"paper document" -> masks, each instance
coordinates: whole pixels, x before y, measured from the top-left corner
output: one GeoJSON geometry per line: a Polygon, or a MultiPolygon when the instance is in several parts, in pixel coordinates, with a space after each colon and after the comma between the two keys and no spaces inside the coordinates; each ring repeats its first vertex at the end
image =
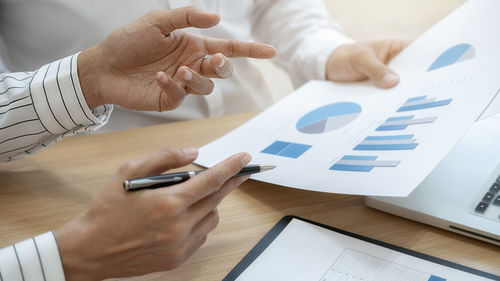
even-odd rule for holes
{"type": "Polygon", "coordinates": [[[419,258],[397,251],[361,240],[296,219],[293,219],[268,247],[235,280],[240,281],[263,281],[276,280],[299,281],[358,281],[362,280],[377,281],[445,281],[449,280],[468,281],[491,280],[487,278],[432,262],[428,260],[419,258]]]}
{"type": "Polygon", "coordinates": [[[467,61],[444,70],[431,72],[405,79],[396,88],[389,90],[378,89],[366,84],[343,85],[317,81],[310,82],[248,122],[221,138],[201,148],[197,164],[210,167],[230,155],[243,151],[249,152],[253,157],[253,163],[277,165],[276,169],[255,175],[253,179],[290,187],[326,192],[389,196],[407,196],[435,167],[473,124],[496,93],[500,85],[496,77],[500,70],[500,57],[467,61]]]}
{"type": "MultiPolygon", "coordinates": [[[[254,163],[277,165],[276,169],[251,177],[254,179],[285,186],[323,192],[386,196],[407,196],[432,170],[445,156],[463,135],[494,101],[500,87],[500,38],[491,39],[499,46],[497,53],[489,47],[475,35],[476,31],[459,22],[475,22],[469,18],[479,18],[478,9],[492,9],[500,1],[479,0],[470,2],[424,35],[392,64],[401,74],[401,82],[395,88],[387,90],[378,89],[370,83],[340,84],[316,81],[310,82],[231,133],[201,148],[197,164],[208,167],[237,152],[245,151],[252,154],[254,163]],[[448,40],[446,35],[453,32],[453,38],[463,33],[471,35],[472,41],[448,40]],[[450,26],[450,22],[459,26],[450,26]]],[[[480,17],[486,22],[486,18],[497,16],[491,11],[484,11],[480,17]]]]}
{"type": "MultiPolygon", "coordinates": [[[[403,77],[419,72],[430,71],[452,64],[494,53],[500,52],[500,33],[498,29],[500,26],[500,17],[497,15],[500,10],[500,1],[496,0],[470,0],[423,34],[391,61],[389,65],[392,69],[403,77]],[[430,65],[428,58],[438,58],[430,65]]],[[[492,103],[485,111],[479,119],[482,119],[500,113],[500,94],[492,103]]]]}

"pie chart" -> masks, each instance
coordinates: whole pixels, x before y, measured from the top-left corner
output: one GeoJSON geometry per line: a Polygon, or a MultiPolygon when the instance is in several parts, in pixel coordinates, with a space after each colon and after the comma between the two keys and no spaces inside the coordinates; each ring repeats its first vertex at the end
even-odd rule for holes
{"type": "Polygon", "coordinates": [[[306,114],[297,122],[296,127],[298,131],[307,134],[319,134],[336,130],[352,122],[360,115],[362,110],[361,106],[356,103],[350,102],[341,102],[337,103],[334,103],[322,106],[306,114]]]}
{"type": "Polygon", "coordinates": [[[439,56],[432,64],[427,71],[430,71],[444,67],[463,61],[474,58],[476,54],[473,46],[464,42],[463,44],[459,44],[452,47],[448,49],[439,56]]]}

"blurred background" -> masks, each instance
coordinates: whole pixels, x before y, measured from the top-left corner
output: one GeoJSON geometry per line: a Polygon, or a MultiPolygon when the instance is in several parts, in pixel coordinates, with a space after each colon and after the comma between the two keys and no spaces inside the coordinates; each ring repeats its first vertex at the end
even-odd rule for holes
{"type": "MultiPolygon", "coordinates": [[[[408,39],[413,40],[448,14],[462,4],[467,0],[355,0],[325,0],[325,3],[333,19],[341,25],[346,35],[357,41],[375,40],[379,39],[396,38],[408,39]]],[[[293,90],[290,81],[283,71],[275,67],[270,62],[259,62],[263,70],[267,72],[268,81],[273,81],[273,93],[278,97],[282,97],[293,90]]]]}

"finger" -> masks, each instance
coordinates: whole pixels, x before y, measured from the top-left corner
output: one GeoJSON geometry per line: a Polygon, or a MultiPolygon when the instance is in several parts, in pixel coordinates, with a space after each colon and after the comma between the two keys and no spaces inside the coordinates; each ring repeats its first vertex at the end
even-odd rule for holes
{"type": "Polygon", "coordinates": [[[361,54],[355,57],[353,63],[353,68],[357,71],[367,76],[374,81],[376,85],[382,88],[390,88],[396,85],[399,81],[399,76],[395,73],[380,59],[376,56],[375,52],[367,50],[361,54]]]}
{"type": "Polygon", "coordinates": [[[240,153],[230,157],[213,167],[196,176],[184,183],[172,186],[168,189],[165,189],[165,192],[173,192],[184,198],[187,206],[191,205],[210,194],[220,189],[224,183],[239,172],[240,172],[243,167],[250,162],[251,156],[246,153],[240,153]]]}
{"type": "Polygon", "coordinates": [[[156,175],[160,174],[165,171],[174,168],[182,167],[191,163],[198,157],[198,150],[195,148],[186,148],[182,149],[176,148],[165,148],[145,157],[130,161],[121,166],[118,173],[124,178],[127,179],[156,175]]]}
{"type": "Polygon", "coordinates": [[[161,29],[163,34],[168,35],[174,30],[188,27],[207,28],[212,27],[218,24],[220,20],[219,15],[207,12],[191,7],[182,8],[167,10],[156,10],[149,13],[145,16],[146,20],[161,29]]]}
{"type": "Polygon", "coordinates": [[[218,53],[208,59],[203,59],[201,67],[200,74],[206,77],[213,78],[227,78],[231,76],[233,71],[233,65],[231,61],[226,57],[222,54],[218,53]]]}
{"type": "Polygon", "coordinates": [[[218,212],[217,209],[213,209],[195,225],[191,231],[190,240],[198,240],[203,237],[207,236],[213,229],[215,229],[218,224],[219,220],[218,212]]]}
{"type": "Polygon", "coordinates": [[[205,50],[207,54],[212,55],[218,53],[220,53],[228,57],[244,57],[264,59],[268,59],[272,58],[276,56],[277,52],[275,48],[269,45],[263,43],[251,42],[246,42],[234,40],[230,40],[211,38],[206,38],[205,41],[205,50]]]}
{"type": "Polygon", "coordinates": [[[171,78],[164,72],[158,72],[156,76],[156,81],[162,90],[162,92],[160,96],[159,105],[158,111],[161,112],[166,110],[170,110],[174,109],[178,107],[185,97],[187,93],[183,86],[179,83],[171,78]]]}
{"type": "Polygon", "coordinates": [[[200,95],[208,95],[213,91],[214,85],[213,81],[199,74],[185,66],[181,66],[174,77],[174,79],[183,83],[189,93],[200,95]]]}
{"type": "Polygon", "coordinates": [[[226,196],[244,182],[250,178],[249,174],[248,176],[245,176],[231,179],[224,184],[219,190],[205,197],[199,201],[190,206],[185,214],[187,214],[186,220],[190,221],[192,226],[197,224],[212,211],[217,208],[217,207],[226,196]]]}

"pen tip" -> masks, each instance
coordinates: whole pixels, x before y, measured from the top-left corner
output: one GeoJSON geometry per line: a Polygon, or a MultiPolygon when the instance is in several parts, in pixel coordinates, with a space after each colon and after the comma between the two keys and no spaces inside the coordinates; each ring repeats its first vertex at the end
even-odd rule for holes
{"type": "Polygon", "coordinates": [[[277,167],[274,165],[261,165],[260,169],[262,173],[262,171],[264,171],[271,170],[277,167]]]}

